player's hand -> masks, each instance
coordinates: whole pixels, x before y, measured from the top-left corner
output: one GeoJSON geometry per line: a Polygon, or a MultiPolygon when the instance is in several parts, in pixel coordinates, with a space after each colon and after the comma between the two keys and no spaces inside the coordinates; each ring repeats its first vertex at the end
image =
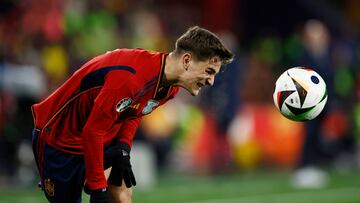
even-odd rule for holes
{"type": "Polygon", "coordinates": [[[125,183],[127,188],[129,188],[136,185],[136,181],[133,173],[130,161],[130,148],[128,144],[119,141],[113,149],[110,156],[111,156],[112,166],[111,172],[108,180],[110,184],[118,186],[122,186],[122,181],[123,179],[125,183]]]}
{"type": "Polygon", "coordinates": [[[85,191],[89,194],[90,194],[90,203],[111,203],[111,201],[108,193],[106,188],[97,190],[90,191],[92,190],[85,191]]]}

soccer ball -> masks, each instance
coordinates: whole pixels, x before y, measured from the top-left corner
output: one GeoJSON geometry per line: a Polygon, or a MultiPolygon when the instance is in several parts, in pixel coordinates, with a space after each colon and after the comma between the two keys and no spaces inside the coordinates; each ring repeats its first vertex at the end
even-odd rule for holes
{"type": "Polygon", "coordinates": [[[326,85],[322,77],[318,73],[311,69],[302,67],[295,67],[287,70],[277,79],[275,86],[275,90],[273,96],[274,101],[275,105],[282,115],[283,115],[289,119],[296,121],[304,121],[311,120],[318,116],[321,112],[326,104],[328,95],[327,94],[326,85]]]}

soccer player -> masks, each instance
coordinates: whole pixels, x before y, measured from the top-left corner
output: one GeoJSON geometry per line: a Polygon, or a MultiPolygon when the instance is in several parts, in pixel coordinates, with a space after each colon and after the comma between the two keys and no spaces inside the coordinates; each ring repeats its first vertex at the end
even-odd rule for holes
{"type": "Polygon", "coordinates": [[[47,199],[52,203],[81,203],[82,188],[90,195],[90,203],[127,202],[132,202],[132,192],[131,187],[136,185],[130,162],[130,151],[134,135],[142,116],[150,113],[159,106],[174,98],[181,87],[185,89],[192,95],[197,95],[202,87],[208,85],[213,85],[216,74],[220,72],[221,65],[230,63],[233,59],[233,55],[222,43],[216,35],[205,29],[196,26],[190,28],[176,41],[175,50],[168,54],[137,49],[117,49],[96,57],[85,64],[51,95],[41,102],[32,106],[35,126],[33,134],[33,148],[36,161],[41,180],[41,185],[47,199]],[[108,180],[103,172],[111,166],[108,180]]]}

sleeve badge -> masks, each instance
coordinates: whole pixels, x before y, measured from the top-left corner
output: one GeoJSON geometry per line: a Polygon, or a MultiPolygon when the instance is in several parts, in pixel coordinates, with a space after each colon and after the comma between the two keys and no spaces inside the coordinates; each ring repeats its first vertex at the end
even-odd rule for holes
{"type": "Polygon", "coordinates": [[[151,113],[159,104],[159,102],[155,100],[149,100],[144,108],[143,107],[142,114],[145,115],[151,113]]]}
{"type": "Polygon", "coordinates": [[[124,98],[117,103],[116,107],[116,111],[120,113],[121,112],[122,112],[128,108],[131,104],[133,101],[132,99],[127,97],[128,98],[124,98]]]}

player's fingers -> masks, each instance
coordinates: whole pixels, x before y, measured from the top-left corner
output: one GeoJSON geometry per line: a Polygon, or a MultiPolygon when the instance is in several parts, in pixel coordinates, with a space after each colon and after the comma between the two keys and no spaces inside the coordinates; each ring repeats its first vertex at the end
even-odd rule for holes
{"type": "Polygon", "coordinates": [[[131,181],[133,186],[136,186],[136,180],[134,175],[132,171],[130,171],[130,175],[129,173],[131,181]]]}
{"type": "Polygon", "coordinates": [[[124,171],[118,170],[112,170],[110,174],[109,181],[112,184],[117,186],[121,186],[122,184],[123,174],[122,176],[123,172],[124,171]]]}
{"type": "Polygon", "coordinates": [[[123,176],[124,180],[125,183],[127,188],[130,188],[132,186],[130,178],[130,174],[127,172],[125,176],[124,174],[124,178],[123,176]]]}

